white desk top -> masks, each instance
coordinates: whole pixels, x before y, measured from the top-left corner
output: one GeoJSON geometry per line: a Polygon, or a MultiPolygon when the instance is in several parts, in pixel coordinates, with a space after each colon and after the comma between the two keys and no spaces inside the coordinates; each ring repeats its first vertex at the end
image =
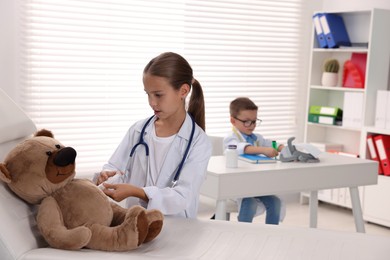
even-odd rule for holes
{"type": "Polygon", "coordinates": [[[238,161],[238,168],[225,168],[225,156],[212,156],[208,165],[208,171],[206,180],[202,186],[201,194],[218,200],[223,199],[236,198],[248,196],[255,196],[306,191],[310,191],[334,188],[349,187],[354,187],[377,184],[377,162],[370,160],[361,159],[326,153],[321,154],[319,163],[288,162],[284,163],[279,161],[271,164],[253,164],[242,161],[238,161]]]}

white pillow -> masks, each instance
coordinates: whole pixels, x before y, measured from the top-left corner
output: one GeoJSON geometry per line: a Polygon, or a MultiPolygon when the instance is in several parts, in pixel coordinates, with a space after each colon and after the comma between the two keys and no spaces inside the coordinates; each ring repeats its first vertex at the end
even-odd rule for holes
{"type": "Polygon", "coordinates": [[[0,88],[0,144],[28,136],[36,131],[36,126],[23,110],[0,88]]]}

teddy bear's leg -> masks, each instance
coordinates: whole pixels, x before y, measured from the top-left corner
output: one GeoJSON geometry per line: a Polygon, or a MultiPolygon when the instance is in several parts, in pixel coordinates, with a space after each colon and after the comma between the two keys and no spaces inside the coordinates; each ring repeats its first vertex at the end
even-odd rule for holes
{"type": "MultiPolygon", "coordinates": [[[[144,243],[148,242],[154,239],[160,233],[162,229],[164,216],[163,215],[160,211],[156,210],[149,210],[145,212],[148,220],[148,232],[146,237],[144,241],[144,243]]],[[[114,214],[113,220],[111,226],[116,226],[122,223],[123,222],[127,212],[127,210],[115,203],[112,203],[112,206],[114,214]]]]}
{"type": "Polygon", "coordinates": [[[148,233],[144,241],[144,243],[146,243],[152,240],[161,232],[163,225],[163,221],[164,217],[162,213],[160,211],[156,210],[148,210],[146,213],[146,214],[148,221],[148,233]]]}
{"type": "Polygon", "coordinates": [[[43,236],[50,246],[56,248],[73,250],[75,249],[79,249],[87,245],[90,240],[92,234],[89,228],[83,226],[68,230],[64,225],[63,218],[62,214],[55,199],[51,197],[46,197],[42,202],[39,208],[37,216],[37,224],[40,231],[43,236]]]}
{"type": "Polygon", "coordinates": [[[124,222],[124,220],[128,211],[128,209],[126,209],[113,202],[111,202],[111,206],[113,211],[113,218],[111,224],[111,226],[115,226],[119,225],[124,222]]]}
{"type": "Polygon", "coordinates": [[[112,251],[125,251],[134,249],[138,247],[144,241],[148,231],[148,221],[144,207],[138,206],[133,206],[132,208],[128,209],[123,222],[119,225],[112,227],[103,226],[99,224],[95,224],[91,225],[92,237],[90,241],[87,246],[88,248],[101,250],[112,251]]]}

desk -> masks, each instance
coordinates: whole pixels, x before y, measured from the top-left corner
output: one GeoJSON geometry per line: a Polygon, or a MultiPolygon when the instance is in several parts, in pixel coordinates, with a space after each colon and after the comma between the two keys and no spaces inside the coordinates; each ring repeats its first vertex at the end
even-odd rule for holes
{"type": "Polygon", "coordinates": [[[278,162],[270,164],[253,164],[238,160],[238,168],[225,168],[225,156],[212,156],[209,162],[207,170],[207,177],[201,189],[201,194],[216,200],[216,219],[226,220],[226,200],[247,197],[287,193],[294,193],[304,191],[310,191],[310,227],[317,228],[318,190],[348,187],[350,191],[352,205],[352,209],[355,222],[356,230],[363,233],[365,232],[364,224],[359,196],[358,187],[361,186],[377,184],[377,162],[368,160],[327,153],[322,153],[319,157],[321,162],[317,163],[287,162],[286,163],[278,162]]]}

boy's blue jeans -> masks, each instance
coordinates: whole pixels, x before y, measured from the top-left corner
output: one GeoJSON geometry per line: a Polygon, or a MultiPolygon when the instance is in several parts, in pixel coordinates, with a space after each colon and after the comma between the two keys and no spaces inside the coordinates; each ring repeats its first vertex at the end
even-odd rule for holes
{"type": "Polygon", "coordinates": [[[269,196],[262,196],[246,198],[242,198],[241,206],[238,217],[238,222],[252,222],[256,212],[257,205],[257,201],[261,201],[264,205],[266,209],[266,219],[265,224],[273,224],[277,225],[279,224],[281,208],[281,200],[276,196],[271,195],[269,196]]]}

